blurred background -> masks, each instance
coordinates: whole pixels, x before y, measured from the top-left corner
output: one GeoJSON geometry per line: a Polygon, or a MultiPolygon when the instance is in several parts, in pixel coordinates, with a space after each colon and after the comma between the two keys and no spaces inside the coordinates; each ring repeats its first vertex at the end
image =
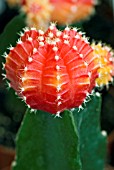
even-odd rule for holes
{"type": "MultiPolygon", "coordinates": [[[[6,89],[6,82],[1,79],[3,78],[0,73],[0,76],[0,146],[15,149],[15,140],[16,134],[19,128],[25,112],[26,108],[25,104],[20,101],[15,95],[14,91],[11,88],[10,90],[6,89]]],[[[86,35],[90,38],[91,42],[93,40],[102,41],[103,43],[110,44],[110,45],[114,50],[114,0],[101,0],[99,4],[95,6],[95,14],[85,21],[83,21],[83,28],[86,33],[86,35]]],[[[108,150],[107,163],[114,167],[114,87],[112,84],[109,89],[109,90],[104,89],[103,92],[102,96],[103,98],[102,103],[101,122],[101,126],[102,130],[106,130],[108,134],[108,150]]],[[[17,15],[19,15],[19,11],[18,7],[12,7],[14,8],[9,7],[6,1],[4,0],[0,0],[0,34],[2,33],[5,27],[8,23],[13,18],[17,15]]],[[[1,74],[2,72],[2,63],[0,63],[0,72],[1,74]]]]}

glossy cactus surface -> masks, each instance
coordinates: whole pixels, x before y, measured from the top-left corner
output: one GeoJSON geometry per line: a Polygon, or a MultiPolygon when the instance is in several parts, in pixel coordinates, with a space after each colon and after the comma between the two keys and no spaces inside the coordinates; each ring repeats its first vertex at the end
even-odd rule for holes
{"type": "Polygon", "coordinates": [[[66,109],[70,109],[74,107],[80,107],[87,97],[89,92],[94,88],[95,84],[95,80],[97,76],[97,69],[99,65],[96,64],[95,59],[93,55],[93,50],[89,44],[86,37],[82,35],[84,33],[78,32],[76,28],[71,29],[67,26],[64,31],[60,31],[56,28],[55,24],[51,24],[47,31],[45,33],[41,30],[38,31],[34,28],[29,29],[25,29],[25,33],[21,35],[20,39],[17,43],[16,47],[11,47],[8,55],[6,55],[6,61],[5,66],[6,72],[6,76],[10,81],[10,86],[15,89],[17,93],[27,104],[29,106],[34,109],[38,109],[42,110],[59,115],[63,111],[66,109]]]}

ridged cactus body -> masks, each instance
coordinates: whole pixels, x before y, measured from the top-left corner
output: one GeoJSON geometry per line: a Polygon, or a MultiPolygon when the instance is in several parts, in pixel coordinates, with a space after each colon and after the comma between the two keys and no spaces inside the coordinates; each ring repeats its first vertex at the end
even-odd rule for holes
{"type": "Polygon", "coordinates": [[[81,32],[77,32],[76,28],[71,29],[67,26],[64,31],[59,31],[54,24],[51,24],[49,28],[45,33],[41,30],[38,31],[34,28],[29,29],[25,29],[25,33],[21,35],[16,47],[11,47],[9,53],[6,57],[5,70],[6,68],[6,76],[10,81],[10,85],[25,102],[33,109],[37,109],[42,110],[59,115],[62,111],[76,107],[81,107],[82,104],[95,85],[95,80],[97,76],[97,68],[100,66],[94,62],[95,59],[93,54],[93,50],[89,44],[85,36],[83,36],[81,32]]]}

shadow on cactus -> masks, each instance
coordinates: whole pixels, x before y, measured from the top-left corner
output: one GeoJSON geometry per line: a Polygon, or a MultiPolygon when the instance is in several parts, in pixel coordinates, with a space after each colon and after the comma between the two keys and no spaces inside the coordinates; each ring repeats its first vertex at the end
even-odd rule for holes
{"type": "Polygon", "coordinates": [[[26,170],[30,169],[38,170],[36,169],[45,170],[82,170],[103,170],[105,165],[106,147],[106,131],[101,132],[100,125],[101,97],[99,93],[94,91],[95,88],[99,87],[101,88],[113,81],[114,69],[113,71],[114,63],[112,49],[100,43],[91,45],[85,35],[80,31],[75,28],[66,27],[63,31],[58,30],[53,22],[49,27],[46,32],[39,30],[38,31],[34,28],[25,28],[21,34],[16,46],[15,47],[11,47],[9,53],[4,56],[6,60],[4,67],[6,71],[5,79],[6,77],[9,81],[9,87],[13,88],[21,99],[25,102],[29,109],[27,111],[21,127],[17,136],[17,155],[12,167],[15,170],[22,169],[26,170]]]}

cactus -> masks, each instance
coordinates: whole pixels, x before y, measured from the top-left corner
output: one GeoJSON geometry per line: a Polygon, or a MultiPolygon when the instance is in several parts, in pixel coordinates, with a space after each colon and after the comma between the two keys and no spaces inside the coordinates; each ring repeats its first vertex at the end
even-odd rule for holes
{"type": "Polygon", "coordinates": [[[48,29],[49,23],[50,22],[56,22],[62,26],[64,26],[67,24],[77,23],[79,22],[87,19],[87,21],[89,17],[95,13],[95,5],[98,3],[97,0],[41,0],[6,0],[10,7],[19,7],[21,13],[24,13],[26,16],[25,20],[27,25],[27,26],[32,27],[34,26],[35,27],[38,29],[42,28],[44,31],[48,29]]]}
{"type": "Polygon", "coordinates": [[[74,107],[81,107],[82,103],[84,102],[95,85],[95,80],[97,76],[97,69],[99,68],[99,64],[95,63],[96,57],[94,57],[92,49],[83,33],[78,32],[76,28],[71,29],[67,26],[64,31],[60,31],[56,28],[55,24],[51,24],[47,31],[45,33],[41,30],[38,31],[34,28],[29,29],[27,27],[17,43],[16,47],[11,47],[9,54],[5,54],[6,61],[5,66],[6,74],[6,78],[10,80],[10,85],[25,102],[27,105],[33,109],[43,110],[56,115],[59,116],[61,112],[66,109],[70,109],[74,107]]]}
{"type": "Polygon", "coordinates": [[[24,33],[21,33],[21,37],[17,43],[16,47],[10,47],[10,51],[9,54],[5,54],[6,62],[3,67],[6,69],[6,77],[10,80],[9,84],[26,103],[29,107],[26,113],[17,137],[16,142],[17,147],[15,160],[12,165],[12,170],[18,170],[22,169],[27,170],[37,169],[44,170],[92,170],[103,170],[104,168],[106,151],[106,132],[101,132],[100,125],[101,97],[98,93],[93,93],[92,90],[95,86],[96,80],[99,76],[98,71],[100,67],[98,59],[94,53],[95,52],[88,42],[85,36],[83,36],[81,32],[78,32],[76,28],[70,29],[68,26],[63,32],[57,30],[56,26],[53,23],[49,28],[45,34],[42,30],[37,31],[34,28],[30,29],[26,28],[24,33]],[[53,66],[51,77],[48,70],[45,71],[45,67],[40,67],[44,63],[47,68],[53,66]],[[47,85],[44,89],[44,91],[39,91],[41,84],[37,82],[42,80],[42,84],[47,85]],[[69,77],[71,84],[68,83],[64,88],[58,85],[64,84],[69,77]],[[42,71],[44,77],[48,75],[50,77],[41,79],[39,72],[42,71]],[[66,90],[70,91],[65,97],[61,94],[66,90]],[[70,76],[61,79],[61,76],[66,73],[70,76]],[[35,64],[40,62],[39,66],[39,70],[35,64]],[[45,61],[51,59],[51,63],[45,61]],[[76,65],[76,71],[72,70],[76,65]],[[54,115],[58,116],[60,118],[54,118],[54,115]],[[49,83],[46,82],[51,81],[51,87],[49,83]],[[43,53],[44,60],[41,58],[43,53]],[[47,94],[48,94],[52,97],[47,97],[47,94]],[[35,111],[39,109],[44,111],[35,111]],[[63,69],[65,64],[66,70],[63,69]],[[68,59],[64,59],[66,55],[68,59]],[[48,93],[46,93],[51,90],[50,94],[48,93]],[[74,61],[71,60],[71,56],[74,61]],[[65,102],[67,98],[68,102],[65,102]],[[50,98],[51,100],[51,106],[50,103],[50,98]]]}

